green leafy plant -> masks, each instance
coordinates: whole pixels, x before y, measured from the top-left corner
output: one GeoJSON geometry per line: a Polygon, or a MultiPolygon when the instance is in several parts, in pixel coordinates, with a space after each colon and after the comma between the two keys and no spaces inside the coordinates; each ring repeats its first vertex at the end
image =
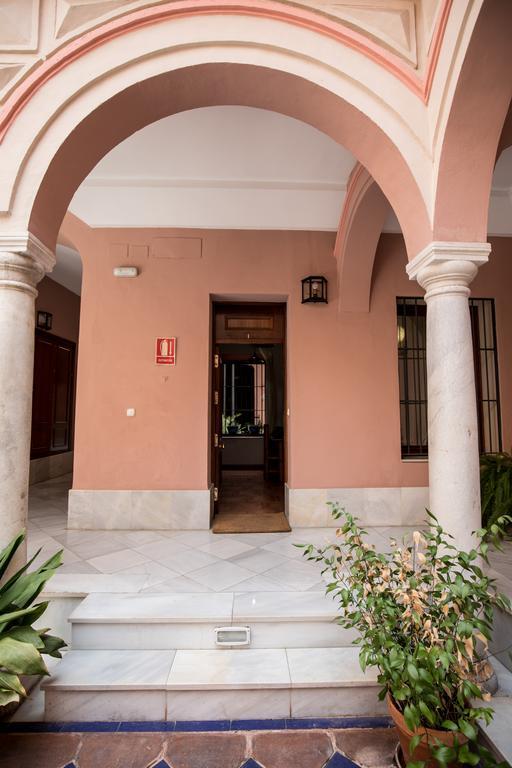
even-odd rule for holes
{"type": "Polygon", "coordinates": [[[241,413],[234,413],[236,414],[222,415],[222,428],[223,434],[226,434],[229,428],[237,427],[237,430],[240,426],[241,413]]]}
{"type": "Polygon", "coordinates": [[[62,552],[58,552],[42,565],[31,572],[28,569],[40,553],[40,550],[20,569],[11,576],[6,578],[7,570],[25,537],[23,532],[16,536],[4,550],[0,552],[0,581],[5,578],[0,588],[0,706],[18,702],[27,695],[24,687],[20,679],[20,675],[49,675],[48,671],[42,657],[43,653],[60,659],[60,649],[66,645],[63,640],[48,634],[48,629],[34,629],[32,625],[46,610],[49,602],[34,603],[47,581],[62,563],[62,552]]]}
{"type": "Polygon", "coordinates": [[[504,453],[486,454],[482,455],[480,461],[480,470],[482,513],[483,526],[495,535],[493,528],[499,519],[512,514],[512,457],[511,453],[504,453]]]}
{"type": "MultiPolygon", "coordinates": [[[[497,592],[495,582],[481,569],[482,559],[487,561],[486,529],[476,532],[478,545],[469,552],[460,551],[454,546],[452,537],[445,533],[434,516],[428,513],[430,529],[424,532],[415,531],[410,542],[390,540],[390,552],[380,553],[366,541],[367,532],[357,524],[357,519],[335,505],[331,505],[334,518],[340,521],[336,542],[321,548],[303,544],[305,558],[324,564],[323,573],[330,575],[327,591],[338,601],[340,609],[339,625],[358,630],[359,659],[361,668],[377,667],[381,699],[388,697],[388,704],[403,715],[409,734],[407,738],[410,768],[422,768],[429,765],[495,765],[492,755],[478,743],[478,721],[490,722],[493,711],[481,703],[491,697],[477,684],[479,668],[486,657],[486,647],[491,638],[494,605],[509,610],[510,600],[497,592]],[[448,744],[443,742],[435,731],[448,733],[448,744]],[[428,750],[429,759],[417,759],[423,749],[428,750]]],[[[495,523],[499,533],[506,520],[498,518],[495,523]]]]}

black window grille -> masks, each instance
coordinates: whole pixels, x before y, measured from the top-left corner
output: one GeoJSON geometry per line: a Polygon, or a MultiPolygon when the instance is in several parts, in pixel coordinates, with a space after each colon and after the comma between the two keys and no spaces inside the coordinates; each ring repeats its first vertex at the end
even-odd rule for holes
{"type": "Polygon", "coordinates": [[[263,426],[265,422],[265,364],[262,360],[255,362],[227,362],[223,364],[223,434],[257,435],[263,433],[263,426]]]}
{"type": "MultiPolygon", "coordinates": [[[[424,299],[413,297],[397,297],[398,362],[399,374],[401,446],[402,459],[428,458],[427,396],[426,343],[426,305],[424,299]]],[[[481,453],[493,453],[501,450],[501,422],[494,300],[473,298],[469,300],[474,350],[475,375],[479,429],[479,445],[481,453]]]]}

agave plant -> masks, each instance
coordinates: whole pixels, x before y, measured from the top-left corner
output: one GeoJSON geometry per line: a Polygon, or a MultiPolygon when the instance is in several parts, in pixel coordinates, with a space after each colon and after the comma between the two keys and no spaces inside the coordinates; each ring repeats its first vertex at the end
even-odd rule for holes
{"type": "Polygon", "coordinates": [[[36,629],[32,626],[46,610],[49,602],[34,603],[47,581],[62,563],[62,551],[58,552],[43,564],[31,572],[27,571],[42,550],[37,551],[30,561],[2,583],[8,568],[25,537],[25,532],[20,532],[0,554],[0,706],[18,702],[27,695],[24,687],[20,679],[20,675],[49,675],[41,654],[61,658],[60,649],[65,646],[64,641],[49,634],[47,629],[36,629]]]}
{"type": "Polygon", "coordinates": [[[482,503],[482,525],[491,533],[496,533],[496,523],[499,518],[512,515],[512,457],[510,453],[503,452],[499,453],[482,455],[480,462],[481,493],[482,503]]]}

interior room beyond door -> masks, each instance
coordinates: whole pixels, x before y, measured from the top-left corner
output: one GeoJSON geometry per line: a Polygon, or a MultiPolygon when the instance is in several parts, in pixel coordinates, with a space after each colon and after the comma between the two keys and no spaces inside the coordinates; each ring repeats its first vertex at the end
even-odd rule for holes
{"type": "Polygon", "coordinates": [[[285,409],[285,306],[281,304],[233,304],[214,304],[214,321],[212,395],[212,479],[216,501],[213,531],[221,533],[287,531],[289,526],[284,513],[285,449],[284,413],[285,409]]]}

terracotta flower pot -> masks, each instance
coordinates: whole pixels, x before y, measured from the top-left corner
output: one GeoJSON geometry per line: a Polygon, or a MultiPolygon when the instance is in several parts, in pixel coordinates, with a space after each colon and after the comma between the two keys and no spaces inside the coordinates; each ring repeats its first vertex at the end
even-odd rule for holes
{"type": "MultiPolygon", "coordinates": [[[[454,745],[456,737],[460,745],[467,742],[467,738],[460,734],[455,734],[449,731],[443,731],[427,728],[420,728],[418,732],[422,733],[423,736],[413,755],[409,754],[409,746],[410,740],[415,732],[411,731],[406,724],[404,717],[395,705],[388,693],[386,700],[390,714],[397,728],[404,761],[406,763],[413,760],[426,762],[426,768],[439,768],[438,764],[432,756],[429,744],[429,741],[434,747],[437,740],[450,747],[454,745]]],[[[458,763],[448,764],[448,768],[457,768],[458,763]]]]}

